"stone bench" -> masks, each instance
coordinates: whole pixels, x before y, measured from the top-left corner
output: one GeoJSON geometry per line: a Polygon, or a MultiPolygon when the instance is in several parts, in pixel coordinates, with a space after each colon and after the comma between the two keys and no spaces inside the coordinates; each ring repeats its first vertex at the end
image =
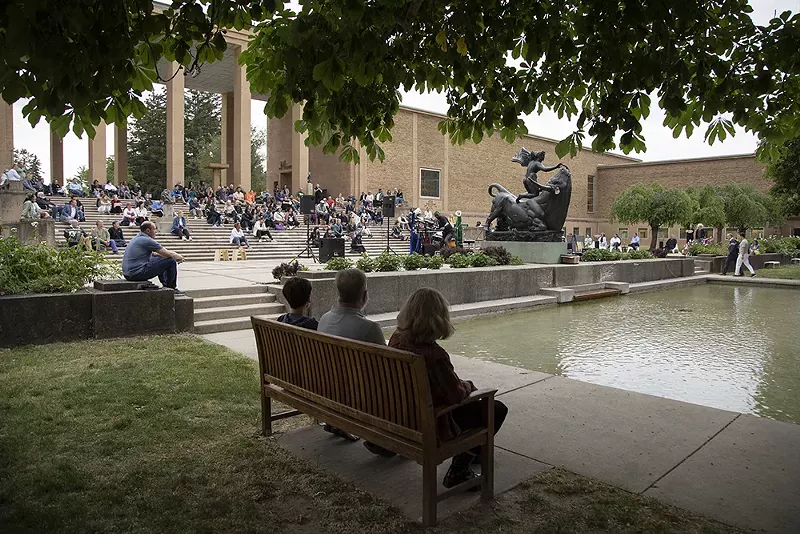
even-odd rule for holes
{"type": "Polygon", "coordinates": [[[791,264],[795,265],[796,264],[800,264],[800,258],[792,258],[791,260],[791,264]]]}
{"type": "Polygon", "coordinates": [[[765,262],[764,263],[764,268],[776,268],[780,266],[780,262],[778,261],[767,261],[765,262]]]}
{"type": "Polygon", "coordinates": [[[123,279],[110,279],[108,280],[98,280],[94,282],[94,289],[105,292],[110,291],[130,291],[139,289],[139,286],[145,282],[134,281],[130,281],[123,279]]]}

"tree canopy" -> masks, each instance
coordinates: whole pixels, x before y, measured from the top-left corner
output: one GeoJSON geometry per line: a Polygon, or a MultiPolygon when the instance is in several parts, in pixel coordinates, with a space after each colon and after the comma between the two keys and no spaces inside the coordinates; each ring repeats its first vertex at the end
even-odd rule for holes
{"type": "Polygon", "coordinates": [[[252,90],[270,96],[265,109],[270,117],[284,117],[292,103],[305,102],[304,118],[295,125],[313,143],[348,160],[357,159],[356,145],[363,146],[369,158],[384,157],[379,144],[388,140],[400,100],[399,89],[445,92],[449,106],[448,117],[439,127],[454,142],[476,141],[496,132],[509,142],[527,131],[521,116],[546,108],[576,119],[578,130],[556,146],[559,156],[577,153],[585,138],[597,152],[620,147],[625,153],[645,150],[641,121],[649,115],[654,95],[676,137],[708,121],[705,137],[709,144],[733,134],[736,126],[759,134],[761,156],[775,157],[780,146],[800,132],[800,16],[786,11],[763,26],[754,25],[747,0],[684,0],[680,2],[553,0],[486,1],[482,0],[305,0],[297,13],[278,0],[181,0],[162,12],[154,12],[152,0],[10,0],[0,14],[0,75],[5,101],[31,98],[23,112],[33,124],[44,116],[62,136],[69,128],[92,135],[101,118],[110,123],[145,115],[142,93],[175,73],[157,71],[158,59],[176,60],[191,74],[202,64],[222,59],[226,46],[224,28],[252,29],[254,36],[242,58],[252,90]]]}
{"type": "Polygon", "coordinates": [[[646,186],[642,185],[634,185],[623,191],[614,201],[612,207],[612,217],[626,224],[634,224],[644,221],[651,227],[651,241],[650,250],[655,250],[657,242],[659,228],[667,227],[690,220],[693,206],[692,200],[686,191],[675,189],[667,189],[657,183],[646,186]]]}
{"type": "Polygon", "coordinates": [[[686,191],[692,201],[692,206],[690,218],[682,222],[687,226],[693,226],[701,222],[704,226],[720,229],[724,227],[726,223],[725,203],[718,188],[708,185],[701,188],[691,188],[686,191]]]}
{"type": "Polygon", "coordinates": [[[762,228],[769,225],[777,225],[781,222],[781,218],[776,201],[771,196],[757,191],[750,185],[742,185],[733,183],[720,187],[719,191],[724,203],[726,225],[743,231],[749,228],[762,228]]]}
{"type": "Polygon", "coordinates": [[[13,158],[14,164],[19,165],[20,170],[24,172],[24,176],[29,179],[43,180],[43,175],[41,162],[36,154],[25,149],[14,149],[13,154],[13,158]]]}
{"type": "Polygon", "coordinates": [[[786,143],[778,160],[767,167],[767,175],[775,181],[770,193],[778,200],[783,216],[795,216],[800,215],[800,136],[786,143]]]}

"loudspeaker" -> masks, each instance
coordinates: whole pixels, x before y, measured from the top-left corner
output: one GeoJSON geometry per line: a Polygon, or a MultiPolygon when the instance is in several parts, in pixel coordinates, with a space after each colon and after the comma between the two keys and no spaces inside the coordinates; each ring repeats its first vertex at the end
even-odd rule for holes
{"type": "Polygon", "coordinates": [[[384,196],[382,200],[382,212],[384,217],[395,217],[395,196],[384,196]]]}
{"type": "Polygon", "coordinates": [[[300,210],[301,214],[306,215],[313,215],[315,212],[315,204],[314,197],[310,195],[303,195],[300,200],[300,210]]]}
{"type": "Polygon", "coordinates": [[[337,238],[322,238],[319,254],[320,263],[326,263],[333,257],[345,257],[345,240],[337,238]]]}

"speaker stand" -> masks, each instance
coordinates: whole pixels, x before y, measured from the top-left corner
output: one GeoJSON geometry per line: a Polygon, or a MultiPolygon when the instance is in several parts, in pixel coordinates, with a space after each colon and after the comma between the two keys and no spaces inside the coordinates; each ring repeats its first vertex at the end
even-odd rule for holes
{"type": "Polygon", "coordinates": [[[391,218],[387,216],[385,218],[387,222],[386,245],[386,249],[382,252],[385,253],[390,253],[398,256],[397,252],[392,249],[390,245],[390,220],[391,218]]]}
{"type": "Polygon", "coordinates": [[[306,254],[305,258],[311,258],[315,264],[319,262],[313,250],[312,242],[311,244],[310,239],[310,215],[304,215],[306,222],[307,232],[306,247],[299,253],[295,257],[290,260],[290,263],[296,260],[306,254]]]}

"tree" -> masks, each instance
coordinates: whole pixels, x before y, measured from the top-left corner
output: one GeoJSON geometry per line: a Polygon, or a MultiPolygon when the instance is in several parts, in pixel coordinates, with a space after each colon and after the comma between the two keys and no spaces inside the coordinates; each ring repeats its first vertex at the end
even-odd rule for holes
{"type": "MultiPolygon", "coordinates": [[[[131,124],[128,145],[129,172],[133,179],[145,190],[158,195],[166,186],[166,93],[162,91],[154,91],[146,101],[148,112],[131,124]]],[[[184,145],[184,178],[186,183],[200,181],[201,177],[202,154],[212,138],[219,139],[221,114],[221,99],[219,95],[198,91],[186,91],[185,96],[184,145]]]]}
{"type": "Polygon", "coordinates": [[[727,184],[719,189],[724,202],[725,217],[727,225],[743,232],[750,228],[762,228],[769,225],[778,225],[781,221],[778,205],[773,198],[766,194],[758,192],[751,185],[727,184]]]}
{"type": "Polygon", "coordinates": [[[13,149],[13,163],[19,166],[20,170],[24,172],[27,179],[31,179],[42,180],[43,178],[41,163],[37,155],[25,149],[13,149]]]}
{"type": "Polygon", "coordinates": [[[266,134],[266,130],[256,128],[251,125],[251,187],[253,191],[260,192],[267,190],[266,183],[265,155],[263,151],[267,141],[266,134]]]}
{"type": "Polygon", "coordinates": [[[782,214],[786,216],[795,216],[800,215],[800,137],[797,137],[786,143],[779,159],[767,167],[767,176],[774,181],[771,192],[779,203],[782,214]]]}
{"type": "Polygon", "coordinates": [[[656,250],[659,228],[666,227],[689,220],[693,205],[692,201],[686,191],[675,189],[667,189],[658,184],[652,184],[648,186],[638,185],[632,186],[621,193],[615,200],[612,206],[612,217],[626,224],[634,224],[645,221],[651,229],[651,238],[650,251],[656,250]]]}
{"type": "Polygon", "coordinates": [[[800,16],[786,11],[763,26],[754,25],[747,0],[686,0],[679,2],[647,2],[624,0],[612,2],[517,0],[513,3],[478,0],[397,0],[349,1],[305,0],[297,13],[276,0],[183,0],[155,13],[152,0],[89,1],[83,0],[10,0],[0,14],[0,73],[3,97],[8,103],[31,97],[23,112],[33,124],[43,117],[63,136],[68,130],[93,135],[99,120],[121,123],[127,115],[139,119],[147,113],[142,94],[176,73],[157,69],[160,59],[176,60],[187,74],[195,74],[203,64],[224,58],[224,30],[254,27],[255,36],[242,56],[252,91],[270,95],[266,108],[270,117],[284,117],[292,103],[306,102],[303,118],[294,128],[308,132],[309,142],[350,161],[357,158],[356,139],[370,158],[383,158],[379,143],[389,140],[402,88],[445,92],[450,108],[439,128],[458,143],[497,133],[510,142],[527,130],[520,116],[545,108],[577,119],[578,130],[558,144],[557,154],[576,153],[587,136],[596,152],[612,149],[620,132],[619,147],[625,152],[645,150],[640,120],[649,116],[652,94],[666,114],[665,123],[677,136],[709,121],[706,138],[710,144],[734,133],[734,125],[760,135],[759,156],[775,158],[782,143],[800,134],[800,16]]]}
{"type": "Polygon", "coordinates": [[[686,191],[692,202],[692,206],[690,218],[683,222],[686,226],[693,226],[701,222],[704,226],[717,229],[717,241],[721,241],[722,230],[725,226],[726,222],[726,216],[724,206],[724,201],[719,190],[712,186],[707,185],[698,189],[694,188],[690,188],[686,191]]]}

